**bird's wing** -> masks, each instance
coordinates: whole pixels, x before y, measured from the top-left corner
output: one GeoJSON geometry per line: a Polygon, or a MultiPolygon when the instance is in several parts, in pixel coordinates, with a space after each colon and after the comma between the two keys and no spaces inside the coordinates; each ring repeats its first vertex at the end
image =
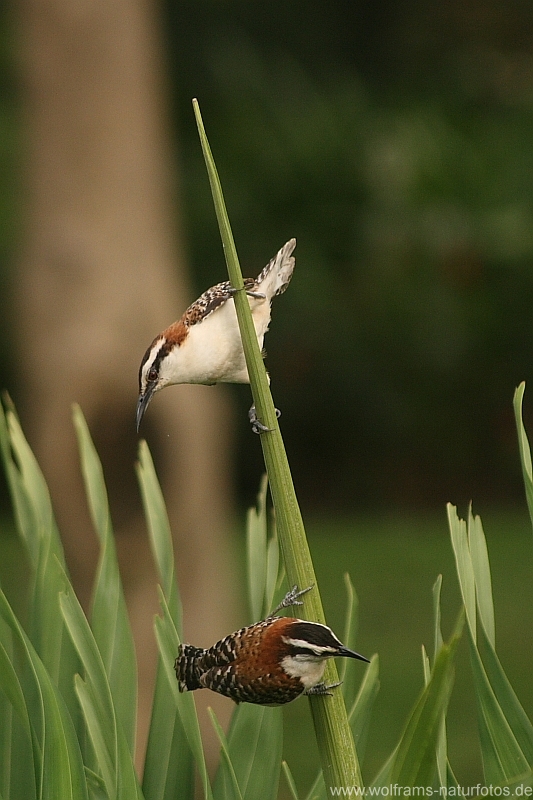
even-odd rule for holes
{"type": "MultiPolygon", "coordinates": [[[[229,299],[232,297],[232,286],[229,280],[218,284],[212,287],[202,294],[185,312],[182,318],[182,322],[188,327],[192,326],[203,320],[215,311],[229,299]]],[[[255,285],[255,280],[247,277],[244,281],[244,288],[248,290],[255,285]]]]}

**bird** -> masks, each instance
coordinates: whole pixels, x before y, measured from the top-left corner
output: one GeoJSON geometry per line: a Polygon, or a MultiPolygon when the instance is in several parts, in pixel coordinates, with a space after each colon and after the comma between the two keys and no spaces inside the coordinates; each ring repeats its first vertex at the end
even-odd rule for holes
{"type": "MultiPolygon", "coordinates": [[[[250,383],[233,298],[236,290],[228,280],[210,288],[188,307],[180,319],[169,326],[155,338],[143,357],[139,371],[139,393],[136,418],[138,432],[142,419],[154,394],[169,385],[184,384],[250,383]]],[[[294,237],[286,243],[261,271],[256,279],[250,278],[244,279],[244,289],[248,297],[260,350],[270,322],[272,298],[285,292],[292,276],[296,259],[291,255],[297,243],[294,237]]],[[[257,419],[254,405],[248,413],[253,430],[259,434],[269,429],[257,419]]]]}
{"type": "Polygon", "coordinates": [[[347,657],[369,662],[367,658],[344,646],[329,627],[323,624],[290,617],[275,616],[281,608],[303,604],[297,599],[313,587],[299,591],[295,585],[271,615],[264,620],[230,634],[208,649],[204,649],[181,643],[174,666],[181,693],[206,688],[228,697],[238,704],[242,702],[268,706],[284,705],[303,695],[331,695],[330,689],[337,687],[339,683],[326,685],[322,680],[327,660],[333,657],[347,657]]]}

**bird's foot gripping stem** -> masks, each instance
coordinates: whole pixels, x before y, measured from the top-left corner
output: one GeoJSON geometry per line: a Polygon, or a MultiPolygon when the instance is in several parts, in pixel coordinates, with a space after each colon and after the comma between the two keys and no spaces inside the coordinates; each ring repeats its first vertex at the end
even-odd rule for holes
{"type": "Polygon", "coordinates": [[[276,613],[282,609],[297,605],[300,606],[304,604],[298,599],[303,595],[310,591],[313,587],[312,585],[302,590],[299,590],[297,585],[294,585],[286,594],[282,601],[274,610],[270,616],[273,617],[276,613]]]}
{"type": "Polygon", "coordinates": [[[342,684],[342,681],[327,685],[323,681],[317,684],[304,692],[304,694],[308,695],[323,696],[333,696],[333,694],[328,690],[336,688],[342,684]]]}
{"type": "MultiPolygon", "coordinates": [[[[258,419],[255,404],[253,404],[249,410],[248,415],[251,426],[253,433],[260,434],[274,430],[265,425],[258,419]]],[[[279,409],[275,409],[276,416],[278,420],[281,415],[281,411],[279,409]]]]}
{"type": "MultiPolygon", "coordinates": [[[[266,299],[266,294],[259,292],[254,292],[249,290],[245,290],[246,294],[247,295],[255,299],[264,300],[266,299]]],[[[228,292],[232,297],[239,291],[245,288],[239,289],[234,287],[229,287],[228,292]]]]}

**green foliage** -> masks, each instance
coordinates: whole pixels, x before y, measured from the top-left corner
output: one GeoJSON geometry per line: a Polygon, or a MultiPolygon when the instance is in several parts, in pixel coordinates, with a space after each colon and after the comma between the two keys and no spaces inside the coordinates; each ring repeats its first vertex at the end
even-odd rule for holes
{"type": "MultiPolygon", "coordinates": [[[[251,276],[290,235],[298,238],[297,265],[293,287],[276,306],[274,323],[267,339],[268,365],[275,379],[293,470],[298,469],[300,502],[328,509],[417,508],[421,497],[429,504],[448,496],[459,502],[520,501],[509,444],[508,392],[520,376],[530,380],[533,339],[530,311],[533,300],[533,152],[530,145],[533,106],[522,66],[531,56],[522,34],[531,28],[530,3],[491,3],[482,25],[471,25],[476,3],[466,3],[463,13],[446,13],[441,3],[365,3],[243,3],[221,4],[200,0],[195,5],[168,3],[168,42],[177,104],[176,119],[193,275],[198,293],[221,279],[221,247],[212,227],[212,206],[200,188],[204,169],[189,115],[190,96],[199,97],[219,165],[244,272],[251,276]]],[[[255,465],[241,436],[238,468],[249,499],[255,489],[255,465]]]]}
{"type": "MultiPolygon", "coordinates": [[[[83,800],[194,798],[196,768],[205,798],[221,800],[276,800],[281,771],[292,800],[302,800],[288,764],[282,764],[282,709],[243,704],[235,709],[227,736],[212,713],[212,721],[221,744],[221,762],[212,783],[207,772],[193,694],[179,692],[173,669],[181,628],[181,607],[174,572],[172,542],[162,495],[147,446],[141,442],[138,471],[152,549],[159,574],[161,611],[155,622],[160,658],[145,768],[141,783],[135,774],[132,755],[136,692],[135,661],[113,541],[101,468],[80,409],[73,411],[89,505],[100,535],[101,557],[93,594],[109,613],[95,621],[95,599],[90,620],[85,615],[70,584],[46,486],[12,409],[0,414],[0,444],[21,537],[31,566],[27,622],[23,627],[0,590],[0,797],[5,800],[60,797],[83,800]],[[117,679],[117,663],[124,668],[124,686],[117,679]]],[[[479,722],[479,738],[486,784],[512,787],[533,785],[533,727],[515,694],[497,656],[490,569],[482,521],[469,511],[466,521],[459,519],[453,506],[448,506],[450,532],[463,604],[479,722]]],[[[442,638],[440,604],[442,582],[439,576],[433,590],[434,643],[431,661],[423,648],[424,685],[396,746],[372,783],[375,788],[396,784],[403,787],[438,786],[457,789],[457,781],[447,757],[445,718],[453,681],[453,660],[463,620],[461,616],[448,644],[442,638]]],[[[263,482],[256,510],[249,513],[248,538],[249,589],[255,616],[270,609],[284,577],[276,555],[277,537],[273,524],[268,525],[266,486],[263,482]]],[[[346,662],[343,690],[353,736],[363,754],[373,702],[379,689],[378,660],[374,655],[359,686],[350,671],[353,662],[346,662]]],[[[353,647],[357,622],[357,599],[351,582],[346,575],[347,605],[345,639],[353,647]]],[[[518,426],[524,471],[528,475],[529,445],[518,410],[518,426]]],[[[320,771],[306,799],[328,796],[320,771]]]]}

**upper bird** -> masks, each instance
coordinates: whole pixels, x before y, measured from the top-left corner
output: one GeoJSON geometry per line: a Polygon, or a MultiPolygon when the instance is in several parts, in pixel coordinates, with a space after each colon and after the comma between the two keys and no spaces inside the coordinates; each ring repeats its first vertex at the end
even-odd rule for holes
{"type": "MultiPolygon", "coordinates": [[[[187,309],[179,320],[171,325],[155,338],[143,357],[139,372],[139,395],[137,407],[137,432],[153,394],[168,385],[181,384],[250,383],[233,298],[235,291],[228,280],[214,286],[205,292],[187,309]]],[[[296,245],[294,237],[286,243],[263,269],[256,279],[244,278],[244,287],[247,293],[260,349],[271,318],[271,302],[273,297],[285,291],[291,279],[295,263],[292,253],[296,245]]],[[[258,421],[256,430],[262,430],[263,426],[258,421]]]]}

